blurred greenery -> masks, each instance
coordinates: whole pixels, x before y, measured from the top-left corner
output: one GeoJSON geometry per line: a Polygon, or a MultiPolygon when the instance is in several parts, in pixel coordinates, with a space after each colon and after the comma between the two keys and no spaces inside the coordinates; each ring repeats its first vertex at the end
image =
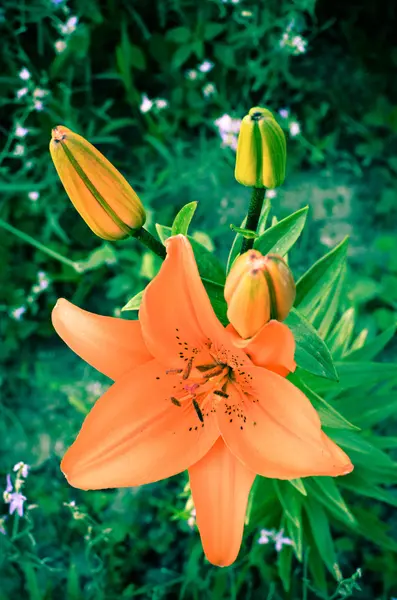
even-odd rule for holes
{"type": "MultiPolygon", "coordinates": [[[[397,321],[397,51],[395,3],[300,0],[152,0],[78,0],[3,0],[0,9],[1,54],[0,59],[0,474],[6,488],[6,476],[21,459],[32,466],[23,491],[27,498],[24,518],[9,514],[5,503],[0,514],[0,599],[28,599],[203,598],[283,599],[336,598],[388,599],[397,595],[397,521],[395,517],[397,472],[395,329],[397,321]],[[240,559],[229,569],[217,569],[204,560],[197,530],[191,526],[185,475],[142,488],[86,493],[70,488],[59,471],[59,460],[77,432],[84,415],[109,382],[79,360],[56,339],[50,321],[50,312],[59,295],[98,313],[120,315],[121,308],[149,282],[161,262],[133,240],[111,244],[94,237],[69,203],[48,155],[51,127],[62,123],[88,138],[121,170],[139,194],[148,212],[148,229],[166,236],[180,208],[190,202],[199,202],[188,233],[225,265],[235,234],[229,227],[242,225],[250,193],[233,180],[236,122],[255,104],[270,107],[288,136],[288,177],[272,199],[267,226],[309,205],[305,228],[281,240],[285,227],[263,230],[262,244],[280,243],[299,282],[297,307],[326,341],[340,377],[340,384],[299,370],[291,379],[311,398],[331,436],[348,452],[357,469],[336,483],[328,478],[305,479],[302,487],[258,478],[240,559]],[[313,287],[324,271],[304,275],[310,266],[349,235],[347,266],[333,263],[325,278],[327,289],[313,287]],[[276,553],[272,544],[258,544],[261,528],[282,528],[295,544],[276,553]]],[[[293,217],[299,229],[303,216],[293,217]]]]}

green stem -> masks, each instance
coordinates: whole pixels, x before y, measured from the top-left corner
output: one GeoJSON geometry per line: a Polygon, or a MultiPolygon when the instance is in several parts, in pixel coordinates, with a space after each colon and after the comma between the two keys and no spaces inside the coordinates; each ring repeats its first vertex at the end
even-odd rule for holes
{"type": "Polygon", "coordinates": [[[0,220],[0,227],[8,231],[21,239],[49,256],[70,267],[77,271],[79,271],[78,263],[67,258],[55,251],[50,249],[33,238],[27,234],[14,227],[1,219],[0,220]]]}
{"type": "MultiPolygon", "coordinates": [[[[245,229],[256,232],[258,225],[262,208],[263,202],[265,195],[265,188],[253,188],[252,194],[247,216],[245,225],[245,229]]],[[[253,247],[254,242],[254,238],[244,238],[242,243],[241,254],[245,253],[253,247]]]]}
{"type": "Polygon", "coordinates": [[[19,515],[16,511],[14,514],[13,528],[12,529],[11,539],[14,541],[18,533],[19,525],[19,515]]]}
{"type": "Polygon", "coordinates": [[[160,257],[160,258],[165,259],[166,255],[166,250],[162,243],[158,241],[155,237],[142,227],[138,230],[131,234],[134,237],[160,257]]]}

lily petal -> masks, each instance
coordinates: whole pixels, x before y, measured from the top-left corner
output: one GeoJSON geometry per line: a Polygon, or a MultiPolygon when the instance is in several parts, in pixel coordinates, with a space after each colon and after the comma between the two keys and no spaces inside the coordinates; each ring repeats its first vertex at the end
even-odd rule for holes
{"type": "Polygon", "coordinates": [[[227,446],[247,468],[263,476],[281,479],[289,479],[308,476],[321,475],[335,476],[346,474],[351,471],[353,467],[348,456],[329,439],[322,431],[318,414],[304,394],[287,380],[272,372],[259,367],[254,367],[250,370],[255,386],[252,397],[247,397],[236,387],[230,390],[229,402],[232,407],[232,415],[223,410],[216,411],[221,432],[227,446]]]}
{"type": "Polygon", "coordinates": [[[136,367],[152,359],[152,357],[146,347],[142,337],[140,322],[98,315],[84,310],[63,299],[59,299],[52,312],[52,323],[58,334],[69,347],[85,361],[104,374],[114,380],[122,376],[136,367]]]}
{"type": "Polygon", "coordinates": [[[196,518],[204,551],[209,561],[218,566],[228,566],[234,562],[240,549],[249,492],[255,478],[255,473],[251,472],[238,461],[220,438],[206,455],[189,469],[190,484],[196,511],[196,518]]]}
{"type": "Polygon", "coordinates": [[[167,251],[167,256],[158,274],[146,288],[139,313],[143,336],[149,351],[159,360],[165,364],[178,364],[180,351],[187,344],[190,350],[204,347],[208,341],[223,343],[227,340],[227,335],[223,327],[216,317],[207,294],[200,278],[192,248],[186,237],[181,234],[170,238],[166,241],[167,251]]]}
{"type": "Polygon", "coordinates": [[[244,349],[255,365],[263,367],[285,377],[291,372],[295,371],[296,365],[294,358],[295,348],[296,344],[292,333],[288,326],[275,320],[271,320],[253,337],[246,340],[242,339],[230,324],[227,328],[236,347],[244,349]]]}
{"type": "Polygon", "coordinates": [[[199,460],[206,454],[219,436],[216,420],[211,414],[201,422],[191,402],[187,401],[180,406],[174,405],[170,398],[177,394],[181,381],[178,375],[170,373],[166,374],[163,368],[157,361],[153,360],[137,368],[115,383],[96,403],[86,418],[76,440],[64,457],[61,468],[71,485],[83,489],[98,489],[135,486],[153,482],[176,474],[186,469],[199,460]]]}

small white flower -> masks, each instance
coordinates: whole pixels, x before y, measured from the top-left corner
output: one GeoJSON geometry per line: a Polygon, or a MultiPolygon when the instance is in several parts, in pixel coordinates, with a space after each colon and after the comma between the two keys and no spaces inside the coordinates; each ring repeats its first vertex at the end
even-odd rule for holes
{"type": "Polygon", "coordinates": [[[20,471],[20,475],[24,478],[27,478],[30,466],[24,463],[25,462],[20,461],[13,467],[13,471],[15,472],[20,471]]]}
{"type": "Polygon", "coordinates": [[[241,10],[241,16],[246,17],[252,17],[252,11],[243,10],[242,12],[241,10]]]}
{"type": "Polygon", "coordinates": [[[16,93],[17,98],[19,99],[26,95],[28,92],[28,88],[26,87],[19,89],[16,93]]]}
{"type": "Polygon", "coordinates": [[[36,98],[43,98],[48,95],[49,92],[48,91],[41,88],[35,88],[33,92],[33,97],[36,98]]]}
{"type": "Polygon", "coordinates": [[[289,124],[289,128],[290,134],[293,138],[294,137],[300,134],[301,131],[299,122],[294,121],[289,124]]]}
{"type": "Polygon", "coordinates": [[[289,110],[287,109],[281,109],[278,111],[281,118],[286,119],[289,117],[289,110]]]}
{"type": "Polygon", "coordinates": [[[0,533],[4,535],[8,535],[7,534],[6,530],[4,526],[6,518],[6,516],[0,518],[0,533]]]}
{"type": "Polygon", "coordinates": [[[25,81],[30,79],[31,75],[27,68],[25,67],[23,68],[22,68],[18,75],[19,75],[19,78],[25,81]]]}
{"type": "Polygon", "coordinates": [[[190,512],[190,515],[187,521],[188,526],[191,528],[193,528],[196,522],[196,511],[194,507],[190,512]]]}
{"type": "Polygon", "coordinates": [[[20,138],[24,137],[28,134],[29,130],[29,129],[26,128],[17,123],[15,131],[15,136],[20,138]]]}
{"type": "Polygon", "coordinates": [[[281,551],[284,545],[293,545],[293,543],[291,539],[287,537],[284,537],[284,529],[281,529],[278,533],[273,536],[273,540],[275,543],[275,548],[277,552],[281,551]]]}
{"type": "Polygon", "coordinates": [[[274,189],[268,189],[267,191],[266,189],[265,197],[269,199],[272,199],[276,197],[277,195],[277,191],[274,189]]]}
{"type": "Polygon", "coordinates": [[[196,70],[192,69],[187,71],[186,70],[185,77],[188,79],[193,80],[197,79],[197,75],[198,75],[196,70]]]}
{"type": "Polygon", "coordinates": [[[273,531],[275,530],[270,530],[262,529],[260,532],[260,537],[258,540],[258,544],[263,545],[268,544],[273,537],[275,532],[273,531]]]}
{"type": "Polygon", "coordinates": [[[291,42],[291,46],[295,49],[295,54],[300,54],[306,52],[307,42],[302,36],[298,35],[299,36],[294,36],[291,42]]]}
{"type": "Polygon", "coordinates": [[[54,45],[56,52],[60,54],[61,53],[66,49],[67,45],[65,41],[63,40],[57,40],[54,45]]]}
{"type": "Polygon", "coordinates": [[[288,33],[284,33],[280,40],[279,45],[280,43],[280,47],[284,47],[288,44],[289,40],[289,36],[288,33]]]}
{"type": "Polygon", "coordinates": [[[202,90],[203,94],[205,97],[209,97],[215,94],[216,92],[216,88],[214,84],[212,83],[207,83],[203,88],[202,90]]]}
{"type": "Polygon", "coordinates": [[[34,108],[36,111],[40,111],[43,110],[43,102],[40,100],[35,100],[34,103],[34,108]]]}
{"type": "Polygon", "coordinates": [[[223,116],[219,118],[214,122],[220,131],[229,131],[231,127],[232,122],[232,118],[228,114],[224,114],[223,116]]]}
{"type": "Polygon", "coordinates": [[[150,100],[146,94],[145,93],[142,97],[142,101],[140,107],[140,111],[143,113],[145,113],[151,110],[153,106],[153,102],[150,100]]]}
{"type": "Polygon", "coordinates": [[[207,73],[212,70],[213,66],[214,68],[214,63],[210,62],[212,61],[205,60],[198,68],[202,73],[207,73]]]}
{"type": "Polygon", "coordinates": [[[155,102],[156,107],[160,110],[168,107],[168,102],[164,99],[156,99],[155,102]]]}
{"type": "Polygon", "coordinates": [[[11,316],[16,320],[21,320],[23,316],[23,315],[26,311],[26,307],[25,306],[21,306],[17,308],[16,308],[11,311],[11,316]]]}
{"type": "Polygon", "coordinates": [[[49,279],[47,274],[43,271],[39,271],[38,274],[38,283],[40,291],[47,289],[50,283],[50,279],[49,279]]]}
{"type": "Polygon", "coordinates": [[[222,141],[222,147],[230,147],[235,150],[237,149],[238,134],[241,124],[241,120],[230,117],[230,115],[224,114],[223,116],[217,119],[214,123],[218,128],[222,141]]]}
{"type": "Polygon", "coordinates": [[[86,385],[86,391],[91,394],[97,397],[99,397],[104,391],[104,386],[99,382],[97,382],[93,381],[95,382],[91,382],[86,385]]]}
{"type": "Polygon", "coordinates": [[[20,157],[24,155],[25,153],[25,146],[21,144],[16,144],[13,151],[13,155],[17,157],[20,157]]]}
{"type": "Polygon", "coordinates": [[[231,133],[223,133],[221,134],[222,142],[222,146],[225,147],[229,147],[233,149],[233,150],[237,150],[237,144],[238,140],[237,136],[233,133],[229,132],[231,133]]]}
{"type": "Polygon", "coordinates": [[[239,0],[231,0],[231,3],[233,4],[237,4],[241,1],[239,0]]]}
{"type": "Polygon", "coordinates": [[[61,24],[59,27],[60,32],[64,34],[65,35],[69,35],[73,33],[76,29],[76,27],[78,23],[78,17],[76,16],[72,16],[67,20],[65,24],[61,24]]]}
{"type": "Polygon", "coordinates": [[[28,193],[28,197],[31,201],[35,202],[39,199],[40,195],[38,191],[32,191],[28,193]]]}

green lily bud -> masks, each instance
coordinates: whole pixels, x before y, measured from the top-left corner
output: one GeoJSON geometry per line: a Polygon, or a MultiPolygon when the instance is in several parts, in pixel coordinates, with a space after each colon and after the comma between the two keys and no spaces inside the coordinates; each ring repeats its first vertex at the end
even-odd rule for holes
{"type": "Polygon", "coordinates": [[[274,188],[280,186],[285,178],[286,156],[286,143],[284,133],[271,112],[265,108],[255,107],[249,111],[248,115],[243,118],[239,134],[236,158],[235,175],[236,180],[243,185],[258,188],[274,188]]]}

